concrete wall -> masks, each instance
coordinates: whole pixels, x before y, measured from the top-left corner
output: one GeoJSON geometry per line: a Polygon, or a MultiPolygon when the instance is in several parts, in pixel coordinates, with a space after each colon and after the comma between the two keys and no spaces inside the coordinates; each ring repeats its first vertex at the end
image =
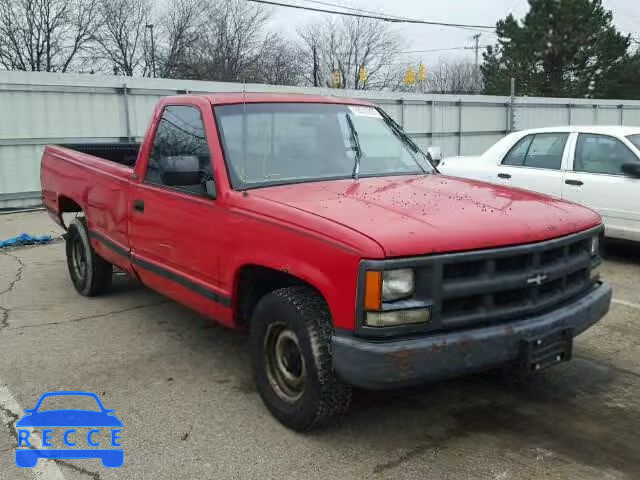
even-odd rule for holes
{"type": "MultiPolygon", "coordinates": [[[[179,93],[242,91],[243,85],[229,83],[87,75],[28,72],[0,72],[0,209],[28,207],[39,204],[39,163],[44,145],[54,143],[106,142],[129,138],[142,139],[149,117],[158,98],[179,93]]],[[[387,92],[368,92],[247,84],[246,91],[314,93],[318,94],[367,98],[383,107],[423,149],[434,143],[442,147],[445,156],[479,154],[509,131],[544,126],[571,124],[613,124],[640,125],[640,101],[531,98],[470,95],[425,95],[387,92]]]]}

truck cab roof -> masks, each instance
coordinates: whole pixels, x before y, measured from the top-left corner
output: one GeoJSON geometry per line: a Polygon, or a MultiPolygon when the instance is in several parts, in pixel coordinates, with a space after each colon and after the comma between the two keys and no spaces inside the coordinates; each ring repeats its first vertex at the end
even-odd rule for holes
{"type": "Polygon", "coordinates": [[[178,100],[182,101],[186,97],[197,97],[207,99],[213,106],[220,105],[251,103],[317,103],[340,104],[357,105],[376,106],[368,100],[343,97],[339,97],[324,95],[316,95],[292,93],[277,93],[223,92],[221,93],[191,94],[169,97],[165,99],[169,103],[174,100],[178,100]]]}

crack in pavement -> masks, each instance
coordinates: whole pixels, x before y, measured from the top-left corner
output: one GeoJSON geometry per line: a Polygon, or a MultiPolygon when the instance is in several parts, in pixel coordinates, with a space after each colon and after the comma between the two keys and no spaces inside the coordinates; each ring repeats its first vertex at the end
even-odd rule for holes
{"type": "Polygon", "coordinates": [[[57,464],[71,469],[79,473],[84,474],[95,480],[100,480],[100,474],[97,472],[93,472],[82,467],[79,467],[75,465],[59,459],[52,460],[57,464]]]}
{"type": "Polygon", "coordinates": [[[16,429],[15,424],[19,418],[19,415],[15,413],[6,407],[0,404],[0,413],[4,414],[8,419],[5,423],[5,425],[9,431],[10,436],[15,440],[17,445],[18,439],[18,434],[16,429]]]}
{"type": "MultiPolygon", "coordinates": [[[[23,273],[25,268],[25,265],[22,260],[18,257],[8,252],[4,252],[3,255],[8,256],[14,259],[18,263],[18,268],[14,276],[14,278],[9,284],[7,288],[0,292],[0,297],[2,297],[14,290],[15,286],[22,278],[23,273]]],[[[0,305],[0,331],[9,326],[9,316],[12,310],[0,305]]]]}
{"type": "Polygon", "coordinates": [[[380,474],[388,470],[394,469],[408,462],[413,459],[422,455],[428,451],[432,447],[428,444],[419,444],[408,450],[394,459],[387,462],[378,464],[374,467],[373,472],[375,474],[380,474]]]}
{"type": "MultiPolygon", "coordinates": [[[[18,431],[15,425],[20,416],[4,405],[0,405],[0,414],[7,418],[4,424],[8,430],[11,437],[13,438],[17,446],[19,438],[18,431]]],[[[57,464],[70,468],[79,473],[84,474],[95,480],[100,480],[100,474],[58,459],[51,459],[57,464]]],[[[13,450],[18,447],[7,448],[6,451],[13,450]]],[[[37,447],[32,446],[28,448],[34,449],[37,447]]]]}
{"type": "Polygon", "coordinates": [[[108,312],[101,314],[85,316],[73,319],[57,322],[51,322],[13,327],[9,328],[9,330],[20,330],[30,328],[34,328],[53,325],[61,325],[105,317],[115,315],[132,311],[163,304],[169,303],[173,302],[170,300],[162,300],[162,301],[130,307],[124,309],[108,312]]]}

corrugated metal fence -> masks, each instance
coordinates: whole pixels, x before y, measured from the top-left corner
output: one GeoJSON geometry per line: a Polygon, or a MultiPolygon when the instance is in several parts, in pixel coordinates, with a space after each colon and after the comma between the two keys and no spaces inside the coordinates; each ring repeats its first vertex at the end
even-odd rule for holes
{"type": "Polygon", "coordinates": [[[441,145],[445,156],[479,154],[509,131],[544,126],[572,124],[613,124],[640,125],[640,101],[627,101],[455,95],[426,95],[384,92],[371,92],[289,87],[250,84],[246,85],[228,83],[68,74],[21,72],[0,72],[0,209],[28,207],[39,204],[39,161],[45,144],[57,143],[110,142],[127,139],[141,139],[156,101],[162,96],[193,92],[254,91],[314,93],[366,98],[380,105],[424,148],[432,144],[441,145]]]}

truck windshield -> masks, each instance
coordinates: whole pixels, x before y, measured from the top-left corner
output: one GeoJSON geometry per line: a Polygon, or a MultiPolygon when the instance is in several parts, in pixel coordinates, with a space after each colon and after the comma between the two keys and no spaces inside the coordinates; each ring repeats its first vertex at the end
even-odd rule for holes
{"type": "Polygon", "coordinates": [[[390,118],[373,107],[364,106],[305,103],[256,103],[219,106],[214,108],[233,188],[240,190],[264,186],[314,181],[351,178],[355,175],[366,177],[433,173],[434,169],[424,155],[390,118]],[[359,160],[359,173],[356,165],[359,160]]]}

